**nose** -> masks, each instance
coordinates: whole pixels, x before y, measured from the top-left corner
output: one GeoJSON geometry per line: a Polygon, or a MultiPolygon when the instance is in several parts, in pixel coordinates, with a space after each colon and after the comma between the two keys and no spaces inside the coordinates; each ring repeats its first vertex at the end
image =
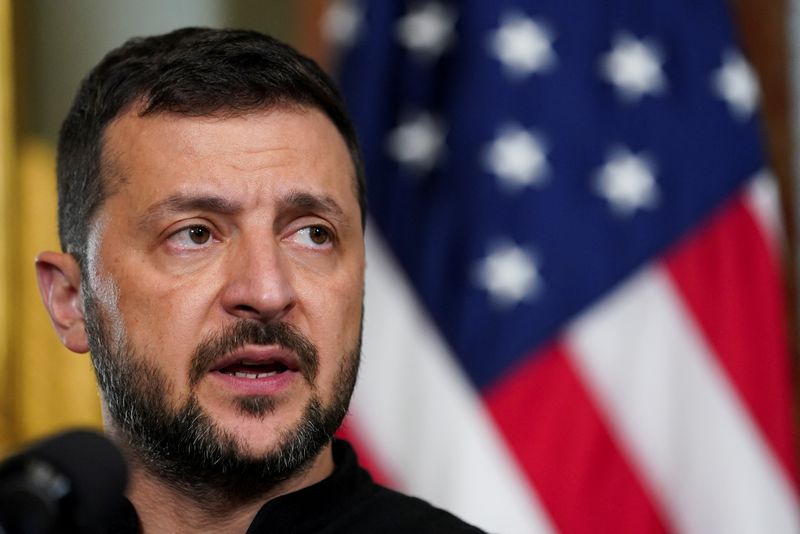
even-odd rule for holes
{"type": "Polygon", "coordinates": [[[221,297],[222,305],[227,313],[239,318],[268,322],[281,319],[295,306],[296,298],[290,275],[288,261],[282,257],[279,244],[271,238],[242,241],[231,253],[228,263],[227,279],[221,297]]]}

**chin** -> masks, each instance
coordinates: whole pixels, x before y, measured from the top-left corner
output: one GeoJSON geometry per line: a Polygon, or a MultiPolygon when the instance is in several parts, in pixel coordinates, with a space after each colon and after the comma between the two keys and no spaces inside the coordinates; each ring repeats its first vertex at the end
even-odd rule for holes
{"type": "Polygon", "coordinates": [[[258,451],[270,450],[279,442],[284,435],[290,432],[299,425],[304,408],[288,406],[283,403],[277,403],[270,397],[243,397],[233,401],[231,406],[224,410],[217,410],[206,407],[206,411],[220,428],[236,438],[243,448],[247,445],[251,448],[258,451]]]}

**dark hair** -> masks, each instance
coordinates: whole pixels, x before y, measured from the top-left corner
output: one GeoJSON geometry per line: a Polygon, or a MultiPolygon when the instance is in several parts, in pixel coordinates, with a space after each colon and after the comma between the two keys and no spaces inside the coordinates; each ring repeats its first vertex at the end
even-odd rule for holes
{"type": "Polygon", "coordinates": [[[237,114],[276,106],[297,105],[317,108],[328,116],[346,141],[355,169],[356,191],[364,224],[366,205],[365,181],[362,160],[354,129],[345,109],[342,98],[331,79],[311,60],[280,41],[254,31],[202,28],[184,28],[163,35],[132,39],[106,55],[83,81],[60,131],[58,147],[57,170],[59,233],[62,249],[73,254],[83,264],[90,220],[110,192],[109,176],[104,177],[103,145],[104,133],[109,123],[133,106],[141,106],[140,116],[164,112],[195,116],[223,113],[237,114]]]}

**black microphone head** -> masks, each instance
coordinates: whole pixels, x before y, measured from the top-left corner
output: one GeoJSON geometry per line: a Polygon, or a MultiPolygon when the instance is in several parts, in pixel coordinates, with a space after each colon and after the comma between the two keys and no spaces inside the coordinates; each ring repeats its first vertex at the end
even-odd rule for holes
{"type": "MultiPolygon", "coordinates": [[[[124,490],[127,483],[127,467],[119,450],[103,435],[89,430],[74,430],[40,441],[0,465],[0,506],[9,505],[12,499],[22,502],[31,502],[31,497],[40,502],[37,513],[53,513],[52,526],[59,530],[74,530],[80,532],[92,532],[106,525],[123,503],[124,490]],[[2,502],[8,496],[8,502],[2,502]]],[[[18,514],[27,513],[19,509],[18,514]]]]}

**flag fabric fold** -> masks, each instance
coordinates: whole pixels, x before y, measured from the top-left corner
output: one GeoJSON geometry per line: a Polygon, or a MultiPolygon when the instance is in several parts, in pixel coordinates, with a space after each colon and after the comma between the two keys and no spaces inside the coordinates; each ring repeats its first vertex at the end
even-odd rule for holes
{"type": "Polygon", "coordinates": [[[758,120],[759,84],[737,43],[725,2],[616,1],[612,2],[363,1],[335,2],[326,19],[327,34],[338,44],[340,81],[361,137],[368,177],[370,220],[364,369],[347,430],[390,482],[446,506],[492,532],[800,532],[787,329],[780,266],[781,248],[777,196],[763,156],[758,120]]]}

